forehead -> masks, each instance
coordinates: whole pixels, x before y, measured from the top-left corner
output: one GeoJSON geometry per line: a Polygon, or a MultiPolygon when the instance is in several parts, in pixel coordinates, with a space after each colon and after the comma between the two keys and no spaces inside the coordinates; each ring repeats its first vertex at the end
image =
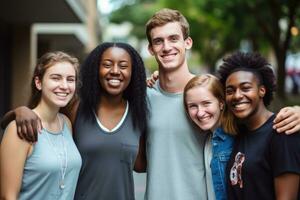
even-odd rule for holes
{"type": "Polygon", "coordinates": [[[71,63],[67,62],[60,62],[56,63],[48,68],[47,69],[45,73],[46,74],[50,75],[53,74],[58,74],[62,75],[75,76],[76,73],[75,70],[74,66],[71,63]]]}
{"type": "Polygon", "coordinates": [[[208,88],[209,87],[203,86],[197,86],[192,88],[188,90],[187,89],[186,96],[186,100],[189,101],[197,101],[210,100],[217,99],[208,88]]]}
{"type": "Polygon", "coordinates": [[[161,26],[158,26],[152,29],[150,33],[151,39],[158,38],[166,38],[172,35],[178,35],[183,37],[183,35],[180,23],[178,22],[171,22],[161,26]]]}
{"type": "Polygon", "coordinates": [[[244,83],[253,83],[258,84],[258,80],[256,76],[253,72],[247,71],[237,71],[232,73],[227,77],[226,82],[226,86],[230,85],[234,85],[239,84],[237,85],[244,83]]]}
{"type": "Polygon", "coordinates": [[[102,56],[102,60],[107,60],[105,59],[113,60],[111,59],[116,60],[125,60],[130,61],[131,59],[129,54],[125,49],[118,47],[111,47],[107,49],[103,52],[102,56]]]}

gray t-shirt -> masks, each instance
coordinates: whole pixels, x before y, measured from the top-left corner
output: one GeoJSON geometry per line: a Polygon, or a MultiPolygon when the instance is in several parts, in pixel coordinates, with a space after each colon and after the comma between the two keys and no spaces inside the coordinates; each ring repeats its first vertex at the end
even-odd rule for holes
{"type": "Polygon", "coordinates": [[[86,120],[82,115],[81,108],[79,108],[75,125],[75,141],[82,157],[83,162],[81,171],[79,177],[75,195],[75,199],[96,200],[96,199],[111,200],[133,200],[134,198],[133,169],[138,150],[139,140],[141,134],[139,130],[133,128],[130,108],[122,124],[115,131],[107,132],[100,127],[93,112],[89,113],[93,116],[90,120],[86,120]]]}
{"type": "Polygon", "coordinates": [[[186,115],[183,104],[183,97],[182,93],[168,93],[162,90],[157,82],[155,87],[147,90],[148,99],[151,113],[149,123],[149,127],[146,146],[147,160],[147,183],[145,199],[150,200],[157,200],[161,199],[166,200],[201,200],[207,199],[205,180],[205,171],[203,154],[205,135],[200,133],[192,124],[186,115]]]}

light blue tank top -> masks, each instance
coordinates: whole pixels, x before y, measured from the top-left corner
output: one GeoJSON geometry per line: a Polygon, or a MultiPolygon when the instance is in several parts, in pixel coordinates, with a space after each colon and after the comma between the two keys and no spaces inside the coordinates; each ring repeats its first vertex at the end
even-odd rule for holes
{"type": "Polygon", "coordinates": [[[34,146],[32,154],[27,159],[24,168],[21,190],[20,189],[19,199],[22,200],[73,200],[77,181],[82,162],[81,157],[76,147],[69,129],[64,121],[62,131],[59,133],[52,133],[44,129],[43,129],[41,134],[38,135],[38,141],[34,146]],[[67,166],[64,179],[64,189],[60,188],[62,173],[62,168],[67,166]],[[67,165],[65,161],[65,151],[66,153],[67,165]]]}

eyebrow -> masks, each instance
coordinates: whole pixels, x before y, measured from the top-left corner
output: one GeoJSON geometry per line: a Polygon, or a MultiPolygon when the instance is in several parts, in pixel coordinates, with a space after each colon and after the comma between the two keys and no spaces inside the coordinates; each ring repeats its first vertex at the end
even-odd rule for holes
{"type": "MultiPolygon", "coordinates": [[[[252,84],[252,82],[250,82],[246,81],[248,82],[243,82],[238,85],[252,84]]],[[[226,86],[226,88],[231,87],[235,87],[233,85],[230,85],[226,86]]]]}

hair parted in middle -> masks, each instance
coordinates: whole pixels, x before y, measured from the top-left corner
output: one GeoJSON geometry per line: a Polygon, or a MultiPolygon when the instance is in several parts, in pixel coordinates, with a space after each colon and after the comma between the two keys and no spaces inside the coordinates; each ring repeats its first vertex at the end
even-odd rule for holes
{"type": "Polygon", "coordinates": [[[130,82],[128,86],[123,93],[123,98],[128,100],[132,116],[133,123],[134,127],[138,127],[142,131],[146,131],[147,123],[148,111],[146,97],[146,78],[145,67],[142,59],[139,54],[131,45],[124,43],[118,42],[114,43],[110,42],[106,42],[97,46],[88,56],[82,65],[80,69],[80,75],[82,86],[79,91],[80,99],[81,106],[83,107],[84,116],[89,120],[92,116],[93,112],[90,111],[96,111],[97,107],[100,102],[100,97],[104,94],[104,90],[101,86],[99,78],[99,68],[103,53],[108,49],[112,47],[120,48],[125,50],[130,56],[132,64],[132,73],[130,82]]]}
{"type": "Polygon", "coordinates": [[[76,86],[78,86],[78,72],[79,62],[77,58],[66,53],[61,51],[54,51],[52,52],[48,52],[42,55],[38,60],[34,70],[32,79],[31,84],[31,95],[29,100],[28,107],[31,109],[35,108],[39,103],[42,97],[42,91],[41,91],[36,88],[35,79],[37,78],[42,81],[45,74],[47,70],[48,69],[52,66],[58,63],[61,63],[66,62],[71,64],[74,68],[76,75],[76,86]]]}
{"type": "Polygon", "coordinates": [[[190,33],[189,34],[190,31],[189,24],[185,17],[177,10],[170,9],[168,8],[164,8],[155,13],[148,21],[146,24],[146,34],[148,41],[150,45],[152,44],[151,37],[151,30],[156,27],[162,26],[168,23],[175,22],[179,22],[179,23],[181,27],[184,39],[188,38],[190,33]]]}
{"type": "Polygon", "coordinates": [[[223,59],[223,63],[220,67],[217,73],[223,86],[225,86],[228,76],[235,72],[240,71],[247,71],[251,72],[255,75],[258,80],[260,85],[264,85],[266,90],[266,94],[263,98],[264,105],[269,106],[273,98],[273,94],[276,90],[276,79],[273,71],[270,64],[268,63],[266,59],[256,52],[252,53],[245,53],[238,51],[227,57],[223,59]]]}
{"type": "Polygon", "coordinates": [[[232,113],[228,111],[228,109],[226,105],[225,106],[225,101],[224,88],[218,78],[210,74],[204,74],[202,75],[198,75],[192,78],[186,85],[184,89],[183,97],[184,99],[184,105],[186,113],[188,114],[188,109],[186,101],[186,95],[189,90],[198,87],[202,87],[206,88],[209,92],[211,92],[214,97],[218,99],[218,101],[223,103],[224,107],[221,111],[220,122],[221,127],[223,128],[225,132],[231,135],[236,135],[237,133],[237,127],[235,123],[234,122],[234,117],[232,113]]]}

